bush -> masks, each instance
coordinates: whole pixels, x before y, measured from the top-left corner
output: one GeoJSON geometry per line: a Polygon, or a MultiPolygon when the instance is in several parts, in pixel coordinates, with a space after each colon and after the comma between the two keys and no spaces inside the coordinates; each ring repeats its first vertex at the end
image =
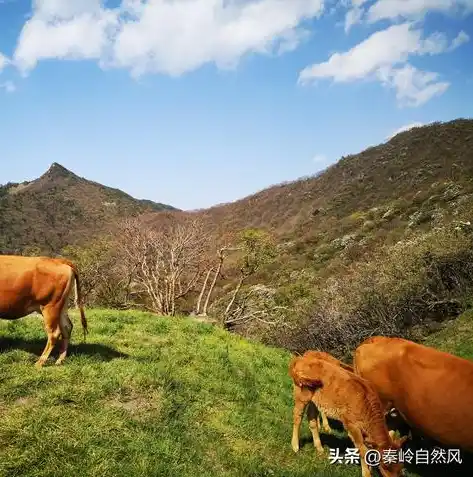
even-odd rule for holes
{"type": "Polygon", "coordinates": [[[378,334],[410,337],[411,330],[425,324],[442,321],[449,317],[457,315],[468,306],[468,302],[473,286],[473,232],[471,227],[449,226],[384,248],[370,260],[349,265],[344,272],[328,279],[315,306],[293,332],[273,333],[271,339],[294,352],[302,352],[308,349],[318,349],[332,352],[340,357],[346,357],[365,337],[378,334]]]}

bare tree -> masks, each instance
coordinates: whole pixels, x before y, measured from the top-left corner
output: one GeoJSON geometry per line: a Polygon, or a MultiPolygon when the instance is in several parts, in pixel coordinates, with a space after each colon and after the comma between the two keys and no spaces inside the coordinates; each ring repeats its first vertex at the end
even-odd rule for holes
{"type": "Polygon", "coordinates": [[[203,221],[197,218],[175,214],[166,216],[164,221],[157,228],[146,224],[141,220],[136,218],[126,220],[121,223],[120,230],[121,234],[120,247],[129,267],[135,268],[135,282],[141,289],[145,291],[151,303],[151,310],[164,315],[175,315],[178,300],[185,297],[194,290],[203,273],[203,261],[205,249],[208,242],[208,235],[205,230],[203,221]]]}
{"type": "Polygon", "coordinates": [[[240,293],[241,285],[238,289],[237,296],[234,291],[232,298],[232,308],[225,316],[224,326],[227,330],[236,327],[247,326],[251,324],[267,325],[291,328],[290,324],[284,322],[285,314],[288,310],[288,308],[277,304],[274,299],[276,291],[273,289],[264,285],[255,285],[247,287],[240,293]]]}
{"type": "MultiPolygon", "coordinates": [[[[239,248],[242,252],[239,263],[240,273],[240,277],[228,303],[224,313],[224,322],[225,326],[229,325],[235,321],[233,308],[244,282],[251,276],[257,273],[260,269],[274,258],[276,251],[275,247],[269,235],[265,231],[254,229],[247,229],[242,232],[240,238],[240,246],[239,248]]],[[[252,316],[255,316],[261,313],[253,313],[252,316]]],[[[238,311],[241,312],[241,306],[238,311]]]]}
{"type": "MultiPolygon", "coordinates": [[[[195,314],[198,315],[200,314],[200,310],[201,304],[207,285],[210,276],[213,270],[212,268],[209,268],[207,272],[196,304],[195,314]]],[[[208,294],[205,304],[204,309],[205,311],[206,307],[210,293],[208,294]]],[[[202,315],[206,315],[206,314],[203,310],[202,315]]],[[[213,282],[213,286],[216,281],[216,278],[213,282]]]]}
{"type": "Polygon", "coordinates": [[[211,267],[209,270],[203,285],[196,310],[196,313],[206,317],[211,297],[217,282],[218,278],[223,278],[222,271],[224,261],[228,253],[229,253],[241,250],[241,247],[232,245],[234,238],[232,234],[225,234],[221,241],[221,245],[217,251],[217,264],[211,267]],[[209,277],[213,270],[214,273],[213,278],[211,283],[201,312],[200,311],[200,303],[204,293],[209,277]]]}

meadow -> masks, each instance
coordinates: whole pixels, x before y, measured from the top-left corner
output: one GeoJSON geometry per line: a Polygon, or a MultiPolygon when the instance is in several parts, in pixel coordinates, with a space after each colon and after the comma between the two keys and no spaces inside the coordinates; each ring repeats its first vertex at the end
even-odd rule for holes
{"type": "MultiPolygon", "coordinates": [[[[39,316],[33,315],[14,322],[0,321],[0,477],[100,476],[105,477],[170,476],[248,476],[349,477],[362,475],[359,465],[330,464],[327,458],[316,457],[306,420],[301,429],[302,449],[295,455],[290,446],[292,427],[292,386],[287,370],[290,354],[285,350],[269,347],[190,318],[166,318],[143,312],[87,309],[90,332],[84,344],[76,310],[70,311],[74,327],[69,356],[63,366],[54,366],[55,350],[44,368],[38,371],[33,365],[43,348],[46,340],[39,316]]],[[[473,360],[473,313],[468,312],[428,339],[428,344],[473,360]]],[[[473,475],[468,465],[447,467],[436,465],[409,468],[408,476],[473,475]]],[[[323,444],[342,449],[353,446],[341,429],[330,435],[322,434],[323,444]]]]}

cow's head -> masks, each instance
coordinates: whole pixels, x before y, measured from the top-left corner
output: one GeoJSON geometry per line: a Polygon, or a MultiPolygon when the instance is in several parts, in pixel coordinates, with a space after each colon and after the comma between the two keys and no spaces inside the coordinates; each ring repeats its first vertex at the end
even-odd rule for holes
{"type": "Polygon", "coordinates": [[[381,456],[381,461],[379,467],[380,474],[384,477],[397,477],[405,475],[405,470],[403,462],[399,461],[401,447],[408,438],[408,436],[403,436],[397,439],[393,430],[390,430],[389,434],[392,444],[389,449],[384,450],[385,454],[381,456]]]}

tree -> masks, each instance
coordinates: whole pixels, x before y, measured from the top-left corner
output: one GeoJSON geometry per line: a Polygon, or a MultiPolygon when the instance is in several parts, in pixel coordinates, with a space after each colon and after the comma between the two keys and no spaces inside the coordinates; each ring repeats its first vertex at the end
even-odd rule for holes
{"type": "Polygon", "coordinates": [[[92,302],[102,305],[114,306],[123,305],[123,301],[126,301],[126,277],[118,267],[119,263],[116,259],[116,254],[113,247],[113,242],[105,237],[101,237],[83,247],[74,245],[66,246],[62,251],[62,255],[72,260],[77,266],[79,271],[81,283],[81,289],[85,302],[92,302]]]}
{"type": "Polygon", "coordinates": [[[127,219],[120,224],[120,248],[129,269],[133,270],[135,284],[144,291],[149,299],[152,310],[163,315],[175,315],[178,300],[186,297],[193,291],[204,272],[203,261],[205,249],[208,244],[208,237],[202,220],[191,216],[175,214],[162,214],[162,222],[159,227],[154,227],[137,218],[127,219]]]}
{"type": "Polygon", "coordinates": [[[197,303],[195,313],[201,316],[207,316],[208,309],[213,291],[216,285],[218,278],[223,278],[222,271],[224,261],[228,253],[240,250],[240,247],[232,245],[234,238],[233,234],[227,234],[229,233],[223,235],[223,237],[220,241],[220,245],[217,251],[217,264],[215,265],[211,259],[209,262],[209,267],[207,271],[197,303]],[[204,304],[201,311],[200,307],[207,285],[207,284],[212,272],[214,272],[212,281],[209,288],[204,304]]]}
{"type": "Polygon", "coordinates": [[[248,278],[256,274],[264,266],[271,262],[276,257],[276,248],[272,239],[268,233],[262,230],[256,229],[246,229],[240,235],[240,239],[239,250],[241,250],[241,255],[238,264],[240,274],[238,282],[232,294],[224,313],[224,324],[227,327],[239,320],[241,320],[241,316],[235,316],[234,305],[244,283],[248,278]]]}

